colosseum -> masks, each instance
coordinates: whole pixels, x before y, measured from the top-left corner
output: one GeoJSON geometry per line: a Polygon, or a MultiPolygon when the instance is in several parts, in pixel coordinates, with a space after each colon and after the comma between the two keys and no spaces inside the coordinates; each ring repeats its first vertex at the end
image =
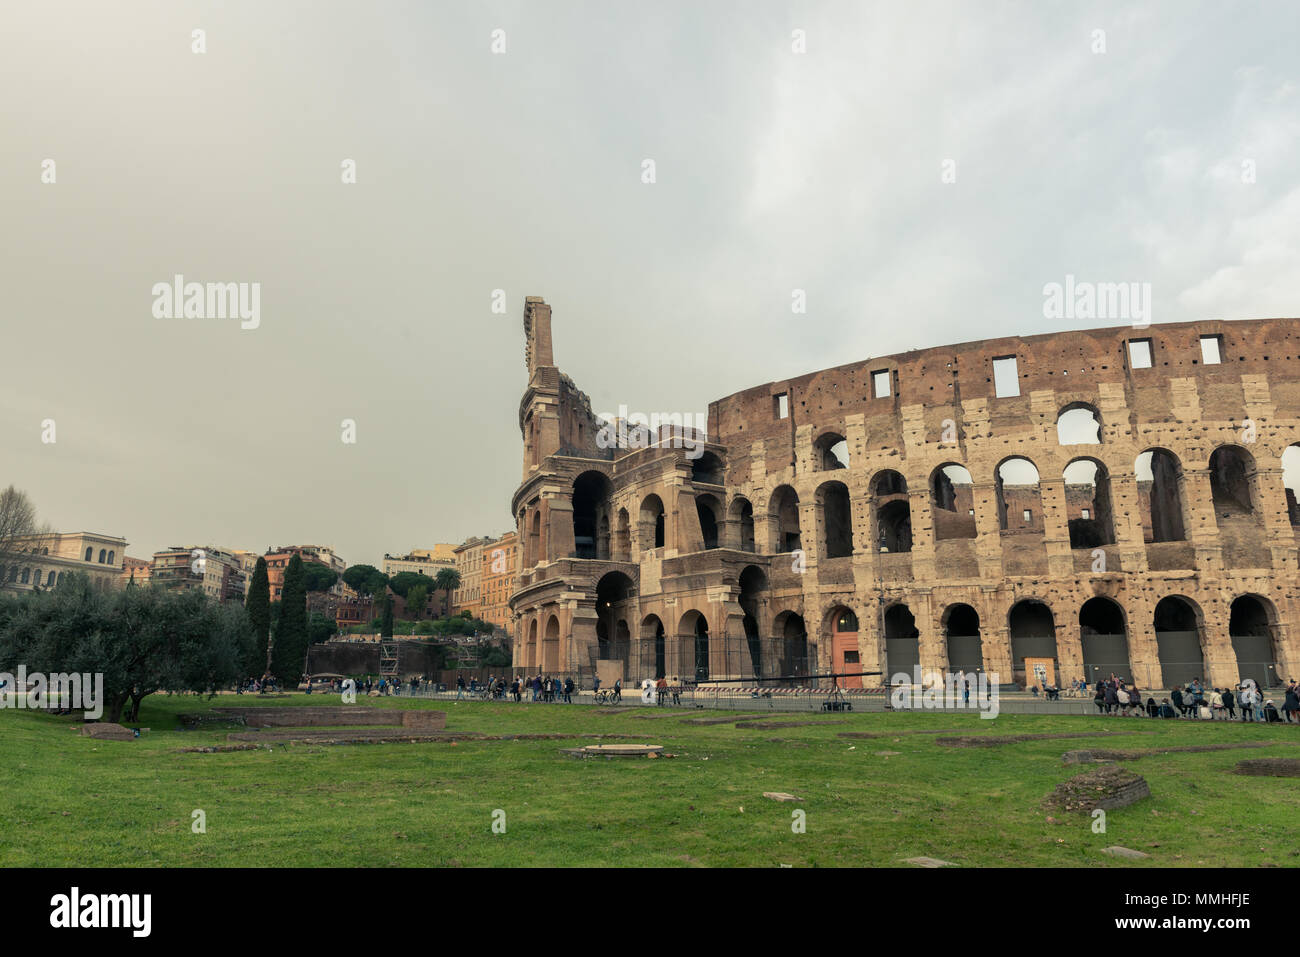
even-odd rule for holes
{"type": "Polygon", "coordinates": [[[705,437],[678,426],[609,428],[553,358],[550,305],[529,296],[524,315],[528,385],[518,411],[524,446],[522,481],[511,502],[523,546],[517,590],[512,596],[517,672],[608,677],[817,684],[833,673],[844,687],[877,687],[899,672],[983,671],[1005,689],[1119,673],[1147,689],[1170,688],[1196,677],[1220,686],[1251,676],[1263,687],[1284,683],[1299,663],[1290,628],[1295,616],[1300,511],[1282,472],[1300,445],[1300,346],[1295,320],[1212,321],[1004,338],[932,348],[854,363],[750,388],[710,403],[705,437]]]}

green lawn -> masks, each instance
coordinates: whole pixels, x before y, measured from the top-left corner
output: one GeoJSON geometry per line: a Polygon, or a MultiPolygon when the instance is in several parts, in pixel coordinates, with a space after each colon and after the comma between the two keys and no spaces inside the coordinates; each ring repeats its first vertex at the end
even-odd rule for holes
{"type": "MultiPolygon", "coordinates": [[[[233,753],[174,753],[176,748],[224,743],[226,731],[176,731],[176,713],[238,703],[265,704],[251,699],[153,696],[143,706],[141,725],[153,729],[134,742],[97,741],[75,734],[68,719],[21,711],[0,711],[0,862],[3,866],[313,866],[893,866],[909,856],[933,856],[965,866],[1293,866],[1300,862],[1300,779],[1248,777],[1230,773],[1242,757],[1300,756],[1300,729],[1292,727],[1070,717],[1002,716],[994,721],[940,714],[771,715],[772,721],[820,719],[826,726],[763,730],[682,724],[682,718],[720,712],[628,708],[608,716],[589,706],[415,701],[414,706],[446,709],[449,730],[507,733],[624,732],[667,747],[674,759],[575,760],[559,750],[593,742],[548,740],[337,746],[296,745],[233,753]],[[1109,814],[1106,834],[1092,834],[1090,818],[1057,814],[1051,824],[1041,802],[1057,783],[1083,769],[1063,766],[1062,751],[1090,747],[1128,750],[1260,740],[1278,742],[1269,748],[1145,757],[1125,765],[1148,779],[1153,798],[1109,814]],[[941,747],[931,735],[893,733],[925,728],[1001,734],[1111,730],[1153,732],[1111,738],[1033,741],[977,750],[941,747]],[[1147,852],[1151,858],[1133,863],[1099,853],[1116,844],[1147,852]],[[790,791],[802,799],[793,805],[764,799],[763,791],[790,791]],[[841,739],[841,731],[889,732],[880,739],[841,739]],[[206,812],[207,833],[191,833],[191,812],[206,812]],[[806,834],[791,833],[794,809],[806,811],[806,834]],[[506,834],[491,831],[495,809],[505,811],[506,834]]],[[[296,695],[275,703],[291,706],[339,703],[337,697],[296,695]]],[[[412,701],[384,699],[375,707],[411,707],[412,701]]]]}

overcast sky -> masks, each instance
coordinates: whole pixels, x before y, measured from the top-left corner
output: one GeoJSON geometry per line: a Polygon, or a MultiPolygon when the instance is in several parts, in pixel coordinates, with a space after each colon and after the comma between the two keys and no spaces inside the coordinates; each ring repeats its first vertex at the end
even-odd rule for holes
{"type": "Polygon", "coordinates": [[[753,385],[863,358],[945,343],[1120,323],[1044,319],[1044,284],[1078,280],[1151,282],[1155,322],[1288,316],[1300,313],[1300,7],[1293,3],[1019,3],[501,2],[8,2],[0,7],[0,479],[20,486],[56,528],[124,535],[136,557],[173,544],[333,544],[349,564],[512,527],[508,501],[522,470],[517,408],[525,383],[522,300],[540,294],[553,306],[556,361],[603,411],[704,412],[709,401],[753,385]],[[180,273],[189,281],[261,283],[260,326],[243,330],[238,320],[154,318],[152,287],[180,273]],[[791,314],[792,289],[807,290],[807,314],[791,314]],[[342,442],[342,420],[356,421],[356,444],[342,442]],[[491,312],[494,289],[505,290],[506,314],[491,312]],[[356,161],[356,184],[342,183],[344,160],[356,161]],[[55,420],[55,443],[41,442],[45,419],[55,420]],[[193,30],[204,29],[205,53],[193,53],[193,30]],[[643,183],[643,160],[655,161],[655,183],[643,183]],[[44,160],[54,160],[55,183],[42,183],[44,160]],[[493,30],[504,31],[505,53],[493,53],[493,30]]]}

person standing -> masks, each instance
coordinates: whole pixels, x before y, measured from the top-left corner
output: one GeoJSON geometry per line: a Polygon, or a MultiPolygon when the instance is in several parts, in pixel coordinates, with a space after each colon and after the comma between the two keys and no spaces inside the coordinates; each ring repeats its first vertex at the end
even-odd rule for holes
{"type": "Polygon", "coordinates": [[[1229,720],[1236,720],[1236,701],[1232,689],[1228,687],[1224,687],[1221,692],[1224,709],[1228,716],[1229,720]]]}

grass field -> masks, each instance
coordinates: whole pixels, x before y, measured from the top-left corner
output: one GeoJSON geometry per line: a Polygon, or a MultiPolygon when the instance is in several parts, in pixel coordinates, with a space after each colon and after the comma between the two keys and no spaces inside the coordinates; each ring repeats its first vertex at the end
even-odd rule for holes
{"type": "MultiPolygon", "coordinates": [[[[147,698],[139,724],[153,729],[132,742],[98,741],[75,734],[69,719],[24,711],[0,710],[0,864],[7,866],[898,866],[904,857],[933,856],[964,866],[1296,866],[1300,861],[1300,779],[1251,777],[1230,773],[1240,758],[1300,756],[1300,729],[1293,727],[1069,717],[1002,716],[994,721],[942,714],[771,715],[771,720],[818,720],[822,725],[767,730],[683,724],[685,718],[720,714],[627,707],[623,714],[601,714],[591,706],[371,700],[375,707],[431,707],[446,710],[449,730],[503,733],[627,733],[667,747],[673,759],[576,760],[559,749],[594,742],[545,740],[333,746],[292,745],[248,752],[176,753],[177,748],[225,743],[226,731],[176,731],[175,714],[218,705],[271,703],[244,699],[147,698]],[[1063,766],[1062,751],[1090,747],[1130,750],[1264,740],[1278,743],[1268,748],[1149,756],[1124,765],[1147,778],[1153,797],[1108,815],[1106,834],[1094,834],[1088,817],[1048,813],[1041,802],[1056,784],[1082,769],[1063,766]],[[946,748],[915,729],[960,729],[960,733],[995,734],[1121,730],[1154,734],[1024,742],[989,748],[946,748]],[[1100,853],[1113,844],[1144,851],[1151,857],[1131,863],[1100,853]],[[763,791],[792,792],[802,799],[793,804],[764,799],[763,791]],[[206,834],[190,830],[195,808],[206,812],[206,834]],[[806,833],[791,832],[794,809],[806,811],[806,833]],[[876,740],[838,737],[843,731],[887,733],[876,740]],[[506,833],[492,833],[493,811],[505,811],[506,833]]],[[[276,702],[288,707],[337,703],[337,697],[296,695],[276,702]]]]}

